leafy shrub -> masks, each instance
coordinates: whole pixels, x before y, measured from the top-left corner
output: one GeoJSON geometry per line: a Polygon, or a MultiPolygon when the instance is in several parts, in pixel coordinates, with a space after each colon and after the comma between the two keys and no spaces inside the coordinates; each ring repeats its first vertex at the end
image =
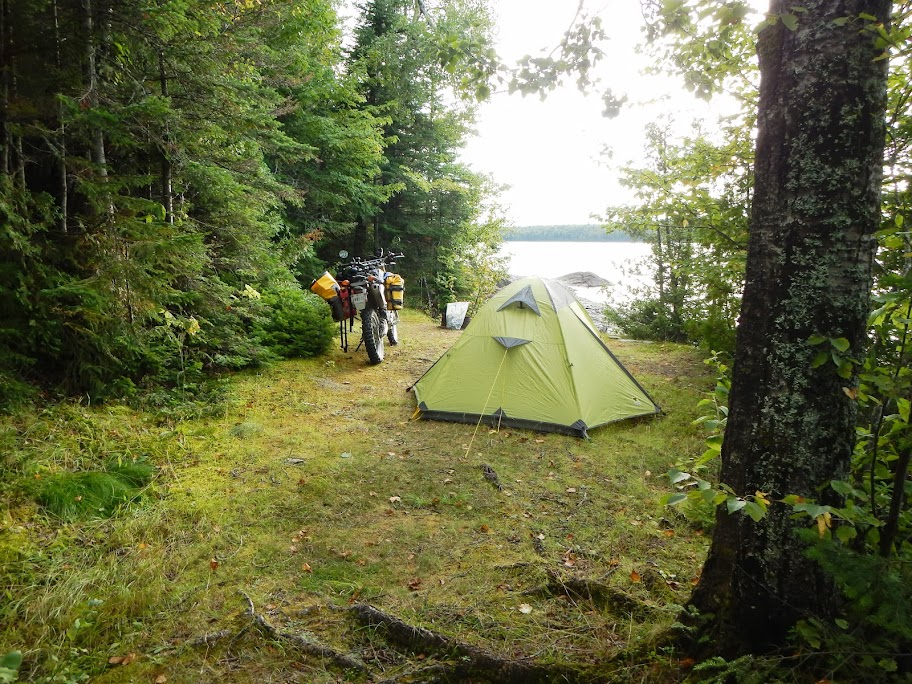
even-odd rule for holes
{"type": "Polygon", "coordinates": [[[298,289],[289,288],[262,295],[266,308],[263,318],[254,324],[253,335],[257,341],[281,358],[306,358],[321,355],[330,348],[335,334],[335,325],[332,320],[330,309],[320,297],[298,289]]]}
{"type": "Polygon", "coordinates": [[[53,475],[42,481],[36,494],[38,502],[54,515],[65,520],[110,516],[121,506],[139,497],[142,489],[151,482],[155,469],[153,465],[145,462],[112,462],[102,471],[65,472],[53,475]]]}
{"type": "Polygon", "coordinates": [[[226,400],[228,394],[229,380],[225,378],[204,378],[197,382],[184,383],[178,387],[157,386],[136,395],[129,403],[132,407],[155,414],[158,421],[164,423],[172,423],[184,421],[216,418],[224,416],[227,409],[226,400]]]}
{"type": "Polygon", "coordinates": [[[632,339],[640,339],[679,342],[685,342],[687,337],[680,321],[674,321],[668,308],[655,298],[642,298],[606,311],[606,319],[612,327],[617,328],[624,335],[632,339]]]}
{"type": "Polygon", "coordinates": [[[912,658],[908,655],[912,637],[912,577],[907,558],[875,555],[868,550],[860,552],[832,538],[816,539],[816,530],[807,530],[802,533],[809,542],[809,553],[835,580],[843,595],[843,616],[830,623],[814,618],[799,622],[795,631],[797,637],[819,652],[828,669],[845,681],[895,681],[898,673],[904,673],[907,677],[912,669],[912,658]]]}

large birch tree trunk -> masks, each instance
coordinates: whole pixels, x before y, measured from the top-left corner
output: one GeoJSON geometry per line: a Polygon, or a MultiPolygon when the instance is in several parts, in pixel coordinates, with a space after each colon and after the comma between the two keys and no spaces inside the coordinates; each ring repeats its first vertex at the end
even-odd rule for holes
{"type": "MultiPolygon", "coordinates": [[[[813,0],[801,3],[806,12],[791,13],[792,2],[771,0],[770,16],[789,16],[761,32],[758,45],[761,77],[755,180],[747,270],[733,371],[730,413],[723,446],[721,480],[743,496],[763,491],[770,500],[793,494],[832,504],[839,502],[832,490],[817,488],[846,473],[854,445],[856,407],[849,390],[854,381],[840,376],[833,361],[813,369],[814,356],[822,349],[808,341],[815,336],[849,341],[845,357],[860,358],[865,341],[875,232],[878,227],[884,128],[886,60],[874,61],[878,54],[864,13],[887,25],[891,4],[888,0],[813,0]]],[[[772,650],[783,643],[790,628],[801,618],[830,615],[837,605],[833,581],[805,556],[796,530],[809,522],[792,520],[790,507],[774,503],[760,522],[719,509],[708,561],[690,602],[710,621],[705,624],[715,651],[727,655],[772,650]]]]}

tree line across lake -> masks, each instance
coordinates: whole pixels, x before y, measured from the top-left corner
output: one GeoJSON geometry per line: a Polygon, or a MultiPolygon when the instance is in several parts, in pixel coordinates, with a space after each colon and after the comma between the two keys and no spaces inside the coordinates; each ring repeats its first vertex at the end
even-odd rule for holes
{"type": "Polygon", "coordinates": [[[539,225],[508,228],[503,238],[507,241],[549,241],[572,242],[622,242],[639,241],[622,230],[614,230],[609,232],[605,227],[599,224],[572,224],[568,225],[539,225]]]}

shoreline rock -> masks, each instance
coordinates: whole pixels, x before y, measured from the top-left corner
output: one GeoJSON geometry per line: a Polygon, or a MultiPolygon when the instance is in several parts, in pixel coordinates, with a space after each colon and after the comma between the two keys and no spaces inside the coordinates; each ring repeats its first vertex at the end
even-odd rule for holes
{"type": "Polygon", "coordinates": [[[574,272],[559,277],[555,279],[565,285],[572,287],[588,287],[592,288],[603,287],[610,285],[609,281],[592,272],[574,272]]]}

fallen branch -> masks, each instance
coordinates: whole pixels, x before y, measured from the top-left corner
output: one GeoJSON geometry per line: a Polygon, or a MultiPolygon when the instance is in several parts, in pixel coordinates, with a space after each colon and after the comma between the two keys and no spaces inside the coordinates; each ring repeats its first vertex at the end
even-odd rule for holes
{"type": "Polygon", "coordinates": [[[221,630],[219,631],[198,636],[185,642],[185,645],[193,647],[208,646],[206,647],[212,646],[219,641],[228,637],[232,637],[235,633],[230,630],[221,630]]]}
{"type": "MultiPolygon", "coordinates": [[[[525,659],[520,660],[501,657],[426,628],[416,627],[366,604],[356,604],[350,609],[356,620],[366,626],[383,628],[389,640],[413,650],[425,652],[432,651],[444,654],[457,662],[447,666],[436,665],[424,669],[422,673],[440,675],[429,681],[463,681],[469,676],[475,676],[500,684],[531,684],[552,682],[558,680],[566,683],[591,681],[589,677],[582,676],[580,672],[558,665],[540,665],[525,659]]],[[[412,677],[417,673],[410,673],[387,681],[391,684],[400,681],[405,677],[412,677]]]]}

